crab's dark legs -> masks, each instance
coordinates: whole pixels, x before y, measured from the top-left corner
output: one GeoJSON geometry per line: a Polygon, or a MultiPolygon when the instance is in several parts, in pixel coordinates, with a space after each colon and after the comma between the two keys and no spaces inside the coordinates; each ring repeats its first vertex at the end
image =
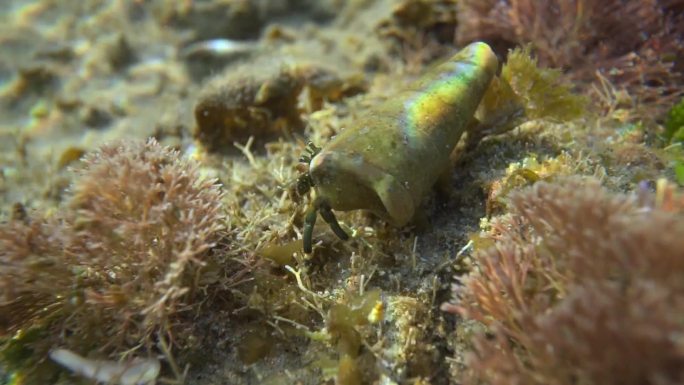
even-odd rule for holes
{"type": "Polygon", "coordinates": [[[313,231],[319,210],[322,217],[328,224],[332,230],[341,240],[349,240],[349,235],[342,229],[330,207],[326,203],[314,202],[308,209],[305,216],[303,234],[303,248],[305,253],[308,254],[312,252],[312,239],[313,231]]]}
{"type": "Polygon", "coordinates": [[[309,254],[312,252],[312,238],[313,230],[317,217],[318,208],[312,204],[307,211],[304,221],[303,236],[303,247],[304,253],[309,254]]]}
{"type": "Polygon", "coordinates": [[[337,220],[333,212],[329,206],[325,204],[321,204],[319,208],[321,216],[328,224],[332,230],[340,239],[345,241],[349,239],[349,235],[342,229],[337,220]]]}
{"type": "MultiPolygon", "coordinates": [[[[328,204],[323,201],[315,200],[307,210],[304,221],[303,238],[303,246],[304,252],[308,254],[312,252],[312,240],[313,230],[317,217],[319,211],[324,220],[328,223],[333,232],[342,240],[348,240],[349,236],[340,226],[332,210],[328,204]]],[[[312,178],[307,172],[298,177],[296,188],[297,192],[300,196],[306,194],[314,184],[312,178]]],[[[307,166],[311,161],[322,149],[309,141],[306,146],[305,153],[300,157],[299,161],[307,166]]]]}

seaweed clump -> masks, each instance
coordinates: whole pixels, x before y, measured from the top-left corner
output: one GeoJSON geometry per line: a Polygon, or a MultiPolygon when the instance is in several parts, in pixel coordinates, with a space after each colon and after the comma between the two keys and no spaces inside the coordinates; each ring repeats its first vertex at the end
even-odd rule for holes
{"type": "Polygon", "coordinates": [[[665,124],[664,138],[667,144],[684,142],[684,97],[679,102],[670,109],[665,124]]]}
{"type": "Polygon", "coordinates": [[[588,1],[584,0],[557,0],[544,2],[533,0],[509,1],[487,0],[468,0],[459,2],[457,41],[462,44],[477,40],[484,40],[500,48],[506,48],[517,45],[531,43],[543,65],[562,69],[581,86],[587,86],[595,80],[598,73],[620,89],[624,89],[640,102],[648,104],[657,110],[677,99],[684,84],[684,67],[680,59],[684,54],[684,46],[681,41],[684,25],[681,0],[668,2],[633,0],[588,1]]]}
{"type": "Polygon", "coordinates": [[[509,50],[506,62],[502,67],[500,76],[494,78],[486,92],[476,112],[476,118],[484,125],[483,134],[502,133],[518,126],[528,120],[543,119],[556,122],[569,121],[580,117],[585,109],[586,101],[584,97],[574,94],[568,86],[562,82],[560,78],[561,74],[559,70],[539,67],[537,58],[533,56],[529,45],[509,50]]]}
{"type": "MultiPolygon", "coordinates": [[[[4,341],[0,353],[1,362],[10,372],[24,372],[31,376],[48,375],[45,358],[49,350],[58,347],[70,349],[83,355],[110,356],[139,349],[151,355],[160,341],[167,346],[191,349],[198,340],[192,322],[202,303],[195,297],[211,283],[212,267],[220,266],[212,249],[225,233],[221,190],[214,180],[202,178],[196,164],[179,158],[179,153],[150,140],[146,142],[119,142],[107,145],[85,156],[68,201],[52,215],[30,215],[0,224],[0,335],[4,341]]],[[[26,380],[35,383],[47,383],[47,376],[26,380]]]]}
{"type": "Polygon", "coordinates": [[[480,334],[474,340],[464,380],[468,383],[511,384],[675,384],[684,381],[684,341],[681,335],[684,311],[683,259],[684,199],[664,180],[659,182],[656,195],[643,190],[632,196],[610,194],[597,181],[572,178],[556,184],[541,182],[510,197],[512,213],[493,220],[486,236],[491,247],[475,253],[476,270],[454,287],[455,303],[444,304],[443,309],[483,323],[489,327],[490,335],[480,334]]]}
{"type": "Polygon", "coordinates": [[[665,152],[671,160],[675,178],[679,185],[684,185],[684,97],[679,102],[671,108],[667,116],[664,126],[664,130],[662,138],[665,145],[665,152]]]}

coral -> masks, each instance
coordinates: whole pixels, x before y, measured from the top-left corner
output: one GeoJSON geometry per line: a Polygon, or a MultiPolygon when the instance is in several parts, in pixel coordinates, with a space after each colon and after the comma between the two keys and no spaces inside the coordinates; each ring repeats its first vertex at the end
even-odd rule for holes
{"type": "Polygon", "coordinates": [[[521,384],[675,384],[684,381],[684,341],[681,335],[684,311],[683,259],[684,241],[681,236],[684,226],[682,198],[666,181],[660,181],[655,195],[643,189],[636,195],[620,195],[609,193],[595,180],[571,178],[555,184],[541,182],[511,196],[511,214],[494,219],[486,236],[494,246],[475,252],[476,270],[454,287],[455,303],[443,304],[443,309],[483,323],[488,326],[491,335],[480,334],[475,338],[465,377],[466,383],[521,384]]]}
{"type": "Polygon", "coordinates": [[[197,165],[179,158],[178,153],[150,140],[145,143],[120,142],[107,145],[85,156],[68,200],[51,216],[32,215],[20,220],[13,220],[0,226],[0,315],[0,337],[15,336],[2,347],[2,362],[11,370],[27,368],[44,357],[47,350],[60,345],[85,355],[93,351],[104,356],[142,347],[149,352],[160,337],[184,348],[192,348],[194,324],[188,321],[195,317],[201,302],[195,297],[212,282],[205,274],[217,274],[209,269],[219,264],[211,249],[225,233],[221,191],[215,181],[201,177],[197,165]],[[33,360],[17,361],[15,351],[33,351],[33,360]],[[37,341],[27,340],[26,336],[31,330],[42,337],[37,341]]]}
{"type": "Polygon", "coordinates": [[[619,88],[624,88],[639,101],[650,104],[659,112],[664,101],[675,100],[681,93],[684,77],[682,62],[678,59],[684,55],[684,44],[680,41],[684,28],[684,20],[681,16],[682,0],[664,2],[655,0],[611,0],[607,1],[567,0],[540,1],[536,0],[517,0],[497,1],[466,0],[459,2],[457,39],[461,45],[476,40],[484,40],[503,48],[519,44],[531,43],[543,65],[563,69],[589,91],[598,71],[619,88]]]}

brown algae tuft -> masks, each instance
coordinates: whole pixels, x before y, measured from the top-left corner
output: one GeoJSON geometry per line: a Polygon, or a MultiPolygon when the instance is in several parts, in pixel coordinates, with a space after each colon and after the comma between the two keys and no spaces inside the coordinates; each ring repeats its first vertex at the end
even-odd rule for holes
{"type": "Polygon", "coordinates": [[[45,383],[52,372],[42,358],[51,348],[64,347],[78,353],[109,357],[128,351],[140,350],[146,354],[153,354],[160,339],[184,349],[193,349],[196,331],[192,315],[202,303],[192,298],[208,288],[210,281],[202,279],[207,267],[216,265],[212,249],[225,233],[221,189],[213,180],[200,177],[197,166],[190,161],[181,159],[178,153],[151,140],[147,142],[119,142],[107,145],[85,156],[67,201],[52,215],[33,213],[23,221],[15,220],[0,225],[0,257],[3,267],[0,271],[0,286],[2,294],[0,328],[4,341],[0,349],[3,365],[11,372],[23,373],[35,383],[45,383]]]}

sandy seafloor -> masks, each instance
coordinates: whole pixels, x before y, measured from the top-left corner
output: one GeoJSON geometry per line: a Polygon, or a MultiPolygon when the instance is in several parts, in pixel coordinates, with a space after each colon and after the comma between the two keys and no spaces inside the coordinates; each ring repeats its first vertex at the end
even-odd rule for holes
{"type": "MultiPolygon", "coordinates": [[[[314,65],[324,68],[345,83],[360,82],[359,91],[325,104],[316,111],[300,102],[305,128],[293,135],[265,139],[301,151],[308,135],[326,139],[353,119],[354,112],[387,97],[425,70],[435,60],[455,51],[453,1],[430,2],[438,9],[439,22],[420,21],[428,32],[410,35],[398,21],[397,9],[412,2],[387,0],[115,1],[2,0],[0,7],[0,208],[5,221],[17,201],[29,210],[49,211],[57,207],[67,193],[72,176],[70,168],[80,155],[112,140],[141,140],[151,137],[203,163],[204,170],[227,186],[242,185],[228,192],[250,191],[240,200],[250,212],[257,183],[263,183],[264,174],[249,175],[250,160],[233,147],[209,155],[193,137],[195,107],[206,82],[214,75],[238,70],[258,77],[282,66],[314,65]],[[220,164],[229,164],[231,173],[221,169],[220,164]]],[[[646,141],[640,127],[624,123],[630,107],[614,106],[622,115],[562,125],[531,122],[521,129],[486,142],[458,164],[445,188],[458,192],[430,196],[416,226],[401,230],[385,230],[393,237],[390,256],[384,255],[371,262],[358,260],[355,243],[339,248],[333,259],[313,262],[320,290],[332,292],[360,280],[381,290],[391,322],[380,327],[393,351],[376,361],[377,383],[451,384],[463,367],[465,345],[455,327],[468,328],[453,315],[439,311],[440,304],[449,299],[452,276],[460,271],[452,262],[486,215],[488,196],[495,181],[501,181],[512,163],[556,159],[558,173],[594,174],[613,190],[632,190],[641,179],[655,180],[661,176],[672,176],[667,162],[641,145],[646,141]],[[627,144],[623,152],[605,155],[610,143],[627,144]],[[388,304],[414,308],[403,313],[388,304]]],[[[239,358],[238,347],[248,336],[247,326],[227,316],[199,318],[217,339],[196,356],[184,381],[188,384],[301,384],[332,383],[334,376],[324,374],[322,360],[336,358],[335,348],[302,336],[272,339],[272,347],[264,357],[248,364],[239,358]]],[[[359,229],[386,226],[361,214],[341,215],[345,223],[357,221],[359,229]]],[[[325,242],[337,242],[318,220],[325,242]]],[[[309,322],[312,330],[325,326],[320,317],[309,322]]],[[[167,366],[163,367],[162,378],[175,378],[167,366]]],[[[275,156],[255,148],[256,158],[275,156]]],[[[245,144],[245,136],[235,140],[245,144]]]]}
{"type": "Polygon", "coordinates": [[[2,3],[2,58],[0,72],[2,84],[2,156],[6,175],[11,174],[7,184],[17,188],[6,189],[2,199],[5,204],[20,200],[40,205],[34,197],[46,193],[45,189],[60,188],[49,184],[55,171],[46,166],[55,163],[67,148],[92,149],[104,142],[122,138],[138,139],[156,136],[164,143],[185,149],[192,145],[189,135],[194,122],[192,111],[203,81],[225,67],[253,61],[272,63],[316,59],[345,72],[357,72],[376,59],[380,42],[372,33],[374,24],[389,16],[390,5],[371,2],[354,2],[367,12],[348,10],[341,1],[306,2],[297,1],[199,2],[121,2],[95,1],[89,2],[7,1],[2,3]],[[240,47],[205,51],[191,43],[232,38],[240,47]],[[271,44],[259,38],[269,26],[283,30],[284,38],[274,38],[271,44]],[[23,161],[41,166],[28,165],[31,176],[17,163],[17,151],[25,155],[23,161]],[[38,189],[28,179],[44,183],[38,189]],[[241,7],[247,11],[232,11],[241,7]]]}

